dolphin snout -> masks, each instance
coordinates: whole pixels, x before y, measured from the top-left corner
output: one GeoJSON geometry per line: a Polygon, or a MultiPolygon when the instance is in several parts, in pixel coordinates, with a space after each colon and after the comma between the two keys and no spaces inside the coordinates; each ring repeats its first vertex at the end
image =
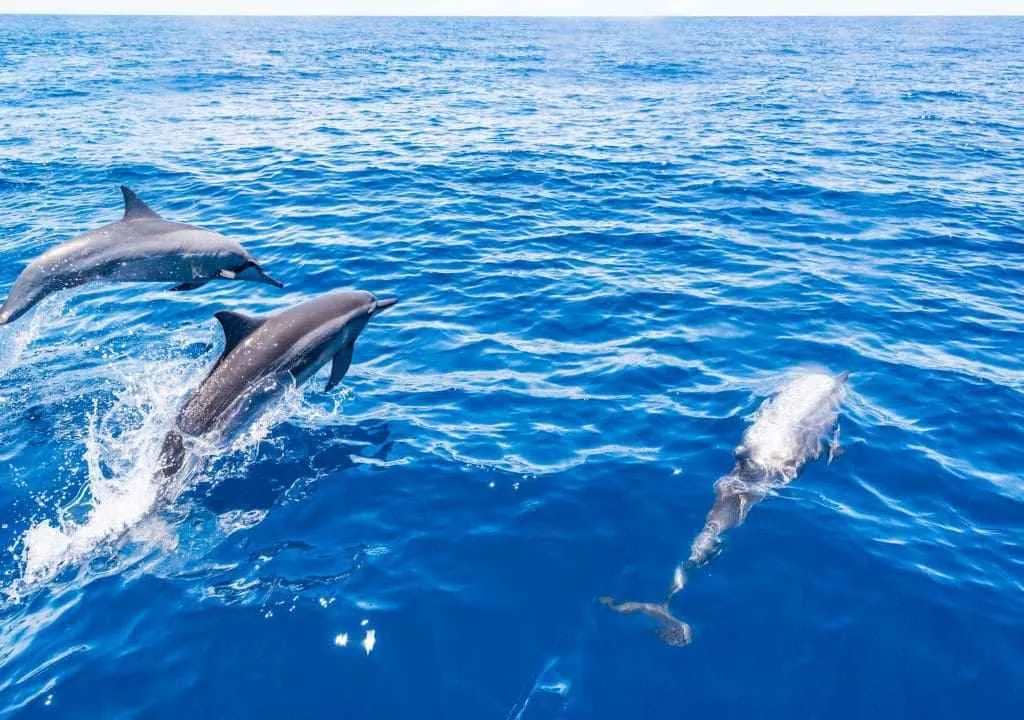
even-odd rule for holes
{"type": "Polygon", "coordinates": [[[232,271],[235,279],[237,279],[268,284],[278,288],[283,288],[284,284],[266,273],[260,265],[253,260],[249,260],[238,268],[232,271]]]}
{"type": "Polygon", "coordinates": [[[398,298],[387,298],[376,300],[374,305],[370,312],[371,317],[393,306],[398,302],[398,298]]]}
{"type": "Polygon", "coordinates": [[[0,309],[0,326],[6,325],[16,320],[26,313],[31,306],[27,307],[19,307],[13,303],[5,303],[0,309]]]}
{"type": "Polygon", "coordinates": [[[284,283],[274,278],[268,274],[258,265],[256,265],[255,270],[258,276],[256,281],[271,285],[277,288],[284,288],[284,283]]]}

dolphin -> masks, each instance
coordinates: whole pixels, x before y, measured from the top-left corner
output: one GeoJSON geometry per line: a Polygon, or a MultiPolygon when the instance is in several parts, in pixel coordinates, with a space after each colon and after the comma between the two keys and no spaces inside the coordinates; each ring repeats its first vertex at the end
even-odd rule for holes
{"type": "MultiPolygon", "coordinates": [[[[774,489],[786,485],[794,479],[807,461],[820,457],[822,438],[837,429],[839,407],[845,398],[848,371],[836,375],[816,371],[795,377],[773,397],[763,403],[735,452],[737,462],[730,473],[715,483],[715,501],[705,520],[705,525],[692,542],[690,555],[686,563],[690,567],[702,567],[719,552],[722,534],[743,522],[752,507],[774,489]]],[[[838,450],[834,447],[830,451],[830,457],[838,450]]]]}
{"type": "Polygon", "coordinates": [[[100,280],[119,281],[167,281],[179,283],[172,290],[181,291],[197,288],[216,278],[261,282],[283,288],[283,284],[267,275],[249,252],[237,242],[218,233],[187,224],[165,220],[142,201],[127,187],[121,186],[125,208],[121,220],[87,232],[47,251],[29,264],[18,277],[0,311],[0,326],[14,321],[47,296],[57,291],[100,280]]]}
{"type": "Polygon", "coordinates": [[[671,645],[687,645],[692,639],[692,630],[689,625],[671,614],[668,607],[674,595],[684,587],[688,570],[704,566],[720,552],[723,533],[743,523],[752,507],[774,490],[791,482],[807,462],[820,456],[823,438],[832,433],[829,461],[838,453],[838,413],[846,394],[848,371],[835,375],[825,371],[813,370],[795,376],[760,406],[735,452],[736,462],[732,470],[715,483],[715,500],[706,517],[704,525],[692,542],[688,559],[676,567],[667,600],[661,603],[615,602],[611,597],[600,598],[601,603],[620,613],[643,613],[657,621],[660,636],[671,645]]]}
{"type": "Polygon", "coordinates": [[[261,317],[234,311],[222,311],[215,314],[224,332],[225,346],[222,354],[179,412],[174,428],[165,437],[160,459],[160,472],[167,478],[177,475],[189,457],[185,444],[195,445],[198,438],[227,436],[250,419],[253,413],[291,384],[301,385],[329,361],[333,363],[325,390],[329,391],[339,384],[352,362],[354,343],[370,319],[396,303],[397,299],[379,299],[365,291],[341,291],[326,294],[271,315],[261,317]]]}

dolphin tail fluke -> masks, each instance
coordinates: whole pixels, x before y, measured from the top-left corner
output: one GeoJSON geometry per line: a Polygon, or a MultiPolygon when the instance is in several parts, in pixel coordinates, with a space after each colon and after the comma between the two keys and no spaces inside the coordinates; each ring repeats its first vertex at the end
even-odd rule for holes
{"type": "Polygon", "coordinates": [[[598,599],[601,604],[616,612],[627,614],[640,613],[653,619],[656,624],[655,632],[666,644],[676,647],[682,647],[691,644],[693,635],[691,626],[671,613],[667,603],[629,602],[616,603],[614,599],[609,596],[605,596],[598,599]]]}
{"type": "Polygon", "coordinates": [[[671,614],[666,611],[666,621],[660,623],[655,632],[658,637],[669,646],[676,647],[684,647],[692,643],[693,637],[692,627],[687,623],[671,614]]]}
{"type": "Polygon", "coordinates": [[[617,612],[625,614],[641,613],[653,619],[656,624],[655,633],[668,645],[678,647],[689,645],[692,641],[693,631],[689,624],[672,614],[669,606],[674,596],[685,587],[687,579],[687,571],[696,566],[690,560],[676,566],[666,600],[662,603],[640,602],[628,602],[616,603],[612,597],[606,595],[597,599],[601,604],[617,612]]]}

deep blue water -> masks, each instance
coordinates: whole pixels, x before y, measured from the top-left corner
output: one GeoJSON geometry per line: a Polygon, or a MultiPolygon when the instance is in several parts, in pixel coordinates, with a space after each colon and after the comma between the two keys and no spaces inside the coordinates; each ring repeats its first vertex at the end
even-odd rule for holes
{"type": "Polygon", "coordinates": [[[676,718],[681,717],[1020,717],[1024,699],[1024,200],[1024,21],[1019,19],[622,21],[0,18],[0,295],[42,249],[121,216],[117,184],[128,184],[165,217],[197,223],[242,240],[288,288],[223,283],[181,294],[160,285],[95,285],[54,298],[0,335],[0,711],[18,717],[676,718]],[[322,374],[211,463],[197,488],[173,508],[151,508],[145,490],[154,446],[222,346],[215,310],[269,311],[345,286],[402,298],[363,333],[341,391],[325,394],[322,374]],[[694,575],[673,606],[696,630],[690,648],[667,648],[644,619],[609,613],[594,598],[659,599],[699,527],[751,414],[786,373],[811,364],[853,373],[840,424],[845,455],[809,464],[795,482],[757,506],[714,563],[694,575]]]}

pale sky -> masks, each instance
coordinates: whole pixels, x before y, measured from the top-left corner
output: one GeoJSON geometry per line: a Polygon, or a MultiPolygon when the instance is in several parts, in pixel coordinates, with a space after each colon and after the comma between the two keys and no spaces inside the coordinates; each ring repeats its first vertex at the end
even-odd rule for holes
{"type": "Polygon", "coordinates": [[[384,15],[629,16],[709,15],[861,15],[1024,14],[1024,0],[334,0],[152,0],[0,0],[0,13],[175,14],[384,15]]]}

